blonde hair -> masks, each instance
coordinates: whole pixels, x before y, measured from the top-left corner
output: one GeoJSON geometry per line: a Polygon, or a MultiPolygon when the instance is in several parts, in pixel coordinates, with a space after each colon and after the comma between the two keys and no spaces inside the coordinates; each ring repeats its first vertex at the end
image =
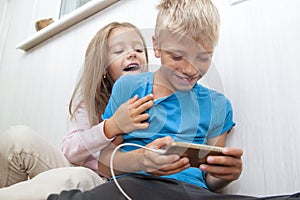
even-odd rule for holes
{"type": "Polygon", "coordinates": [[[84,70],[82,75],[74,90],[70,101],[69,108],[69,112],[72,119],[74,116],[74,114],[83,103],[86,108],[88,113],[89,121],[91,126],[95,125],[102,121],[101,116],[104,111],[110,97],[112,89],[114,82],[107,70],[109,64],[107,58],[108,46],[107,42],[111,32],[117,28],[130,28],[134,30],[139,35],[143,42],[145,49],[146,60],[148,63],[148,56],[145,42],[141,32],[137,28],[137,27],[129,23],[125,22],[121,23],[117,22],[112,22],[99,30],[90,42],[85,55],[84,70]],[[78,95],[79,95],[80,100],[78,104],[73,106],[73,102],[78,95]]]}
{"type": "Polygon", "coordinates": [[[217,9],[210,0],[161,0],[161,3],[157,7],[159,11],[156,22],[155,32],[155,36],[159,44],[161,37],[161,32],[165,30],[166,31],[184,36],[190,37],[198,42],[201,41],[204,46],[208,46],[214,48],[217,43],[219,36],[219,29],[220,19],[219,14],[217,9]]]}

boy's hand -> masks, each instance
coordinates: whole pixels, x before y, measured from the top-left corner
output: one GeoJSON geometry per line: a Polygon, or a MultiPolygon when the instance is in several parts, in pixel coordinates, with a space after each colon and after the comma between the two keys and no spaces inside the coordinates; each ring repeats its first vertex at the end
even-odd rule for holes
{"type": "Polygon", "coordinates": [[[207,178],[207,184],[210,189],[214,191],[218,190],[225,186],[232,181],[237,180],[239,177],[242,171],[242,160],[241,158],[244,150],[237,148],[224,147],[223,151],[222,152],[227,156],[208,156],[207,159],[207,164],[202,164],[200,165],[200,169],[208,173],[207,178]]]}
{"type": "MultiPolygon", "coordinates": [[[[143,163],[141,163],[145,168],[144,172],[145,171],[155,176],[160,176],[173,174],[181,171],[190,167],[189,161],[188,158],[181,158],[177,155],[160,155],[162,154],[152,152],[148,150],[142,149],[141,148],[139,153],[143,153],[145,155],[141,162],[143,163]]],[[[155,149],[160,149],[173,141],[169,136],[163,138],[159,138],[147,145],[147,147],[155,149]]]]}
{"type": "Polygon", "coordinates": [[[153,106],[153,96],[154,95],[150,94],[140,99],[138,99],[138,95],[135,96],[126,102],[124,103],[119,107],[111,118],[105,121],[104,130],[105,135],[109,138],[111,138],[119,134],[129,133],[133,131],[134,130],[141,129],[145,129],[149,127],[149,123],[145,121],[149,118],[149,114],[144,112],[148,109],[153,106]]]}

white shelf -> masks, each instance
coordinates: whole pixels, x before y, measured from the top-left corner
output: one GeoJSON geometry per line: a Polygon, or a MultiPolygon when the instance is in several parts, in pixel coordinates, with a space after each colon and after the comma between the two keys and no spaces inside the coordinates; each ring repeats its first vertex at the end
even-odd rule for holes
{"type": "Polygon", "coordinates": [[[248,0],[229,0],[231,5],[233,6],[234,5],[239,4],[248,0]]]}
{"type": "Polygon", "coordinates": [[[46,27],[43,29],[37,32],[31,37],[22,42],[15,47],[19,49],[26,51],[36,46],[44,41],[61,32],[67,29],[77,23],[89,17],[98,12],[119,1],[121,0],[94,0],[85,4],[74,11],[68,14],[62,18],[46,27]]]}

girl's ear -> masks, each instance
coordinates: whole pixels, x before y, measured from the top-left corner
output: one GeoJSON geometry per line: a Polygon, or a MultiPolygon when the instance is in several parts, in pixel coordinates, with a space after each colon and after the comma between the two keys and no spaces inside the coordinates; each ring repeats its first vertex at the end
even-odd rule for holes
{"type": "Polygon", "coordinates": [[[155,37],[156,36],[152,36],[152,40],[153,44],[154,54],[156,58],[160,58],[160,49],[158,45],[158,43],[155,37]]]}

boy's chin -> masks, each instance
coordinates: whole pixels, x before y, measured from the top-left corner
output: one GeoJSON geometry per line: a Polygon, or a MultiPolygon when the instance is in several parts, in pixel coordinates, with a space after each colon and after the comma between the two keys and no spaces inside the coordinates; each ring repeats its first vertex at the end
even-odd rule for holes
{"type": "Polygon", "coordinates": [[[195,84],[191,85],[177,85],[176,88],[177,91],[187,91],[191,90],[194,86],[195,84]]]}
{"type": "Polygon", "coordinates": [[[174,85],[177,91],[187,91],[192,89],[197,82],[193,81],[194,82],[178,82],[175,84],[174,85]]]}

